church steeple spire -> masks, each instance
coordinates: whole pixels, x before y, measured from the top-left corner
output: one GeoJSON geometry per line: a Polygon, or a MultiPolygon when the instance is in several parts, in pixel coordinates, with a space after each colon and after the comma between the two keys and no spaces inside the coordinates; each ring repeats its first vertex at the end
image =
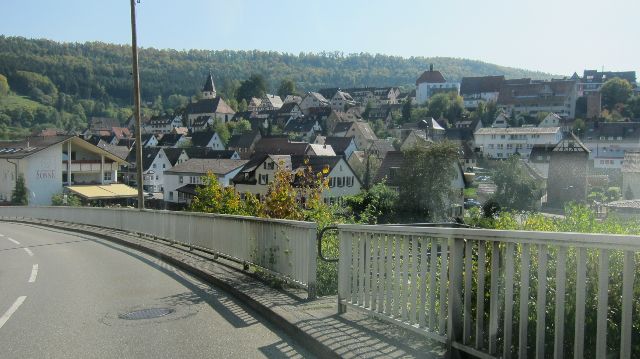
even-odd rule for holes
{"type": "Polygon", "coordinates": [[[202,90],[203,98],[215,98],[216,96],[216,91],[212,76],[211,71],[210,71],[202,90]]]}

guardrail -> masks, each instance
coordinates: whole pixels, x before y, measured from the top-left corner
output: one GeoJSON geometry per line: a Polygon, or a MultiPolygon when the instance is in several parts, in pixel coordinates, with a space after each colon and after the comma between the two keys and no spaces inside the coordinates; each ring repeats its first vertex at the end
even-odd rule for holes
{"type": "Polygon", "coordinates": [[[310,298],[315,297],[316,274],[316,234],[317,228],[316,223],[240,216],[206,214],[202,213],[125,209],[116,209],[85,207],[0,207],[0,218],[28,218],[58,221],[96,226],[148,235],[183,244],[191,247],[200,248],[221,256],[244,264],[257,266],[281,278],[286,279],[307,289],[310,298]]]}
{"type": "Polygon", "coordinates": [[[640,357],[640,336],[631,329],[640,326],[640,298],[633,294],[640,292],[640,285],[634,281],[637,273],[636,258],[640,251],[640,236],[563,233],[385,226],[339,225],[340,251],[338,293],[339,312],[344,312],[349,307],[358,308],[384,320],[390,321],[448,345],[451,352],[464,352],[479,357],[547,357],[602,358],[612,356],[627,358],[640,357]]]}

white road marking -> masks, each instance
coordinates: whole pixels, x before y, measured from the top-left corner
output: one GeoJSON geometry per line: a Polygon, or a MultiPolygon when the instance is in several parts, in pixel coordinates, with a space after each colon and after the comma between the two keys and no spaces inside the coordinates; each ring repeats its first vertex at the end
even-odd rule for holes
{"type": "Polygon", "coordinates": [[[7,239],[17,245],[21,245],[19,244],[21,243],[16,240],[10,237],[7,237],[7,239]]]}
{"type": "Polygon", "coordinates": [[[28,282],[31,283],[35,282],[37,276],[38,270],[38,264],[34,264],[32,268],[32,271],[29,279],[28,282]]]}
{"type": "Polygon", "coordinates": [[[34,255],[32,251],[28,248],[25,247],[24,249],[29,256],[33,256],[34,255]]]}
{"type": "Polygon", "coordinates": [[[0,330],[4,325],[17,310],[22,304],[25,300],[27,296],[21,296],[16,299],[16,300],[12,305],[0,318],[0,330]]]}

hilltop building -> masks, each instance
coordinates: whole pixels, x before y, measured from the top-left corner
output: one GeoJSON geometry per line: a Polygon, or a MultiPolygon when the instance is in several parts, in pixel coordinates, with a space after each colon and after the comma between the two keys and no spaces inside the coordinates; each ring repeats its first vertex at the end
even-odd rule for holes
{"type": "Polygon", "coordinates": [[[416,102],[419,104],[423,104],[428,101],[430,97],[437,93],[446,92],[452,92],[459,93],[460,89],[460,84],[455,82],[448,82],[440,72],[440,71],[435,70],[431,64],[429,70],[422,73],[422,74],[416,81],[416,102]]]}

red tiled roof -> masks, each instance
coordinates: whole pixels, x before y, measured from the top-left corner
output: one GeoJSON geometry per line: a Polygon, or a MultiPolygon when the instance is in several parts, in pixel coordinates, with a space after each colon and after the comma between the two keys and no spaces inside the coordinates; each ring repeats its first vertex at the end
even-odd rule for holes
{"type": "Polygon", "coordinates": [[[416,81],[416,85],[419,85],[421,83],[444,83],[447,81],[446,80],[442,74],[438,71],[429,70],[422,73],[422,74],[416,81]]]}

